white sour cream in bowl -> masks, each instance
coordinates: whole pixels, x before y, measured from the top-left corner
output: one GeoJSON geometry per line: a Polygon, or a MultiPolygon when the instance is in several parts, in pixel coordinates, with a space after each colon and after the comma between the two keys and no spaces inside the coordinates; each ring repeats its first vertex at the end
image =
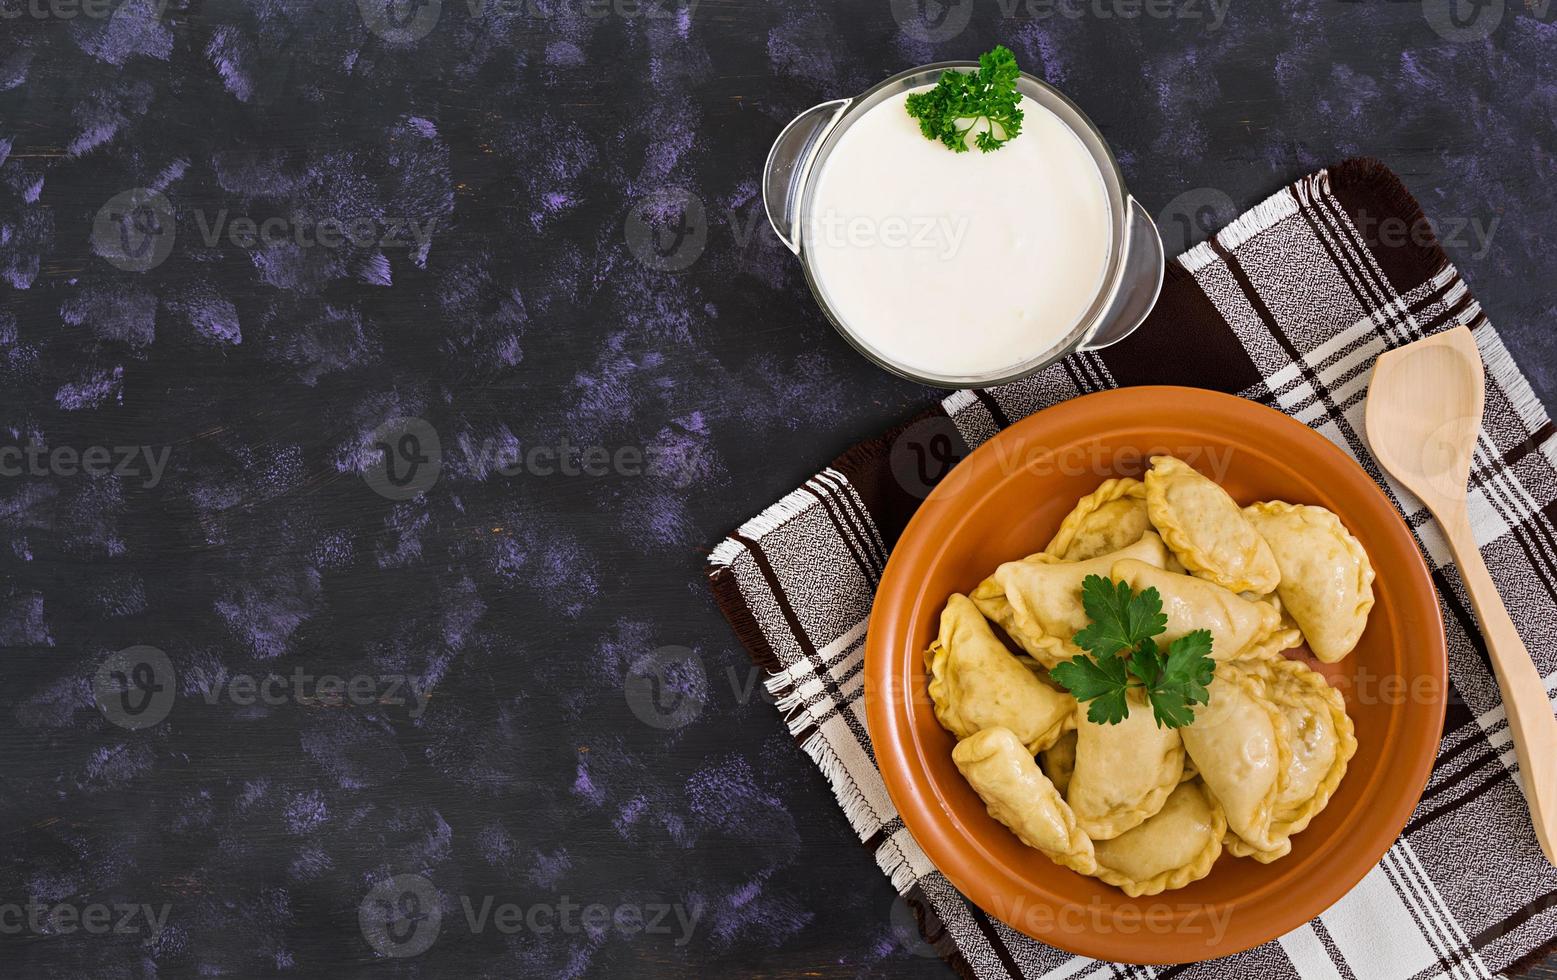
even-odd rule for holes
{"type": "Polygon", "coordinates": [[[813,293],[830,320],[851,343],[879,364],[908,378],[948,387],[981,386],[1022,378],[1078,348],[1105,346],[1129,334],[1149,313],[1160,288],[1164,265],[1161,242],[1149,217],[1127,192],[1105,141],[1080,110],[1048,85],[1024,73],[1017,81],[1023,117],[1020,133],[992,152],[955,152],[923,135],[905,107],[910,94],[931,90],[942,72],[972,66],[945,62],[893,76],[857,98],[820,104],[800,115],[777,137],[764,174],[764,199],[774,230],[800,257],[813,293]]]}
{"type": "Polygon", "coordinates": [[[1103,178],[1089,152],[1063,122],[1028,96],[1022,97],[1022,133],[993,152],[956,153],[924,137],[905,109],[908,90],[873,105],[843,133],[812,179],[816,183],[804,224],[803,246],[820,293],[857,340],[883,359],[920,374],[977,376],[1003,373],[1060,345],[1075,329],[1103,289],[1111,247],[1112,227],[1103,178]]]}

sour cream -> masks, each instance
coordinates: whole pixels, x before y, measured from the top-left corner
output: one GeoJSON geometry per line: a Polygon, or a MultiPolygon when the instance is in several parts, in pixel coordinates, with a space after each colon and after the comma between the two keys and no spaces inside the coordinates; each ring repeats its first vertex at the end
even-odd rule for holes
{"type": "Polygon", "coordinates": [[[905,108],[908,91],[883,100],[852,122],[810,177],[815,184],[803,229],[803,245],[817,287],[847,330],[884,360],[933,376],[993,376],[1055,349],[1074,329],[1102,290],[1111,248],[1111,223],[1103,176],[1081,140],[1055,115],[1025,95],[1022,133],[994,152],[955,153],[922,135],[905,108]]]}

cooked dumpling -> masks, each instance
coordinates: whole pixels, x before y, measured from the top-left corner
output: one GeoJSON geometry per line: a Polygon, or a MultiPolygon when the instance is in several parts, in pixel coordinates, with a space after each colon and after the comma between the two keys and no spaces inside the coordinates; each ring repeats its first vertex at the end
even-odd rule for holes
{"type": "Polygon", "coordinates": [[[1031,656],[1024,653],[1014,655],[1018,663],[1019,663],[1036,677],[1051,687],[1056,686],[1050,682],[1047,669],[1031,656]]]}
{"type": "Polygon", "coordinates": [[[1161,568],[1168,554],[1159,535],[1148,531],[1135,543],[1109,554],[1079,562],[1064,562],[1042,553],[1019,561],[1002,564],[990,578],[981,583],[970,596],[981,612],[999,625],[1027,652],[1047,668],[1082,652],[1072,641],[1073,636],[1089,623],[1081,598],[1083,580],[1090,575],[1107,577],[1115,561],[1131,557],[1161,568]]]}
{"type": "MultiPolygon", "coordinates": [[[[1276,802],[1271,837],[1285,840],[1307,828],[1313,817],[1323,810],[1345,774],[1357,747],[1353,724],[1345,710],[1344,698],[1322,676],[1299,661],[1280,659],[1235,665],[1262,680],[1266,697],[1280,712],[1291,755],[1284,784],[1276,802]]],[[[1231,840],[1228,849],[1237,856],[1251,856],[1265,864],[1285,854],[1290,848],[1285,846],[1268,851],[1254,849],[1241,840],[1231,840]]]]}
{"type": "MultiPolygon", "coordinates": [[[[1128,583],[1136,593],[1152,587],[1158,591],[1167,620],[1165,632],[1157,636],[1159,644],[1165,646],[1195,630],[1206,629],[1212,634],[1212,659],[1226,661],[1252,654],[1262,654],[1280,628],[1281,614],[1268,603],[1251,601],[1205,580],[1160,569],[1136,560],[1127,559],[1115,563],[1111,571],[1112,580],[1128,583]]],[[[1290,638],[1286,646],[1296,645],[1296,636],[1290,638]]]]}
{"type": "Polygon", "coordinates": [[[1145,478],[1149,518],[1172,552],[1191,573],[1235,592],[1251,591],[1261,595],[1274,591],[1282,575],[1270,547],[1224,489],[1182,461],[1172,456],[1155,456],[1145,478]]]}
{"type": "Polygon", "coordinates": [[[1072,726],[1077,702],[1072,696],[1043,682],[997,639],[986,621],[968,597],[954,593],[942,613],[938,637],[925,652],[930,678],[928,686],[936,717],[946,729],[959,738],[966,738],[985,728],[998,727],[1010,728],[1031,754],[1046,748],[1072,726]]]}
{"type": "Polygon", "coordinates": [[[1281,579],[1278,589],[1284,607],[1300,627],[1312,651],[1323,662],[1336,662],[1350,653],[1360,639],[1374,601],[1372,586],[1375,574],[1365,550],[1333,513],[1321,507],[1273,501],[1253,504],[1242,512],[1268,544],[1280,569],[1281,579]]]}
{"type": "Polygon", "coordinates": [[[1118,724],[1096,724],[1087,719],[1085,706],[1077,710],[1077,739],[1074,769],[1065,795],[1081,829],[1095,841],[1115,838],[1157,813],[1181,778],[1184,762],[1184,749],[1179,729],[1158,727],[1151,706],[1138,688],[1129,692],[1129,714],[1118,724]]]}
{"type": "Polygon", "coordinates": [[[1151,527],[1148,519],[1144,484],[1132,478],[1107,479],[1096,491],[1080,499],[1043,552],[1065,561],[1081,561],[1116,551],[1138,541],[1151,527]]]}
{"type": "Polygon", "coordinates": [[[1159,812],[1138,826],[1115,838],[1094,843],[1098,879],[1122,889],[1130,897],[1157,895],[1166,890],[1177,889],[1206,876],[1220,855],[1227,824],[1222,809],[1205,792],[1201,783],[1197,780],[1182,783],[1171,793],[1159,812]]]}
{"type": "Polygon", "coordinates": [[[991,816],[1013,831],[1020,840],[1050,857],[1055,862],[1084,874],[1091,874],[1096,870],[1093,843],[1079,828],[1071,810],[1014,733],[1007,728],[987,728],[958,743],[953,752],[953,761],[985,804],[991,816]]]}
{"type": "Polygon", "coordinates": [[[1253,593],[1240,593],[1241,597],[1268,605],[1278,613],[1280,624],[1278,629],[1272,636],[1244,654],[1240,659],[1252,659],[1256,658],[1275,659],[1285,650],[1297,647],[1304,642],[1303,636],[1295,621],[1280,602],[1279,591],[1263,596],[1258,596],[1253,593]]]}
{"type": "Polygon", "coordinates": [[[1077,739],[1076,731],[1072,729],[1061,736],[1055,743],[1041,753],[1041,767],[1061,795],[1066,794],[1074,769],[1077,739]]]}
{"type": "Polygon", "coordinates": [[[1277,802],[1275,819],[1285,833],[1304,831],[1313,817],[1323,810],[1342,778],[1357,748],[1354,725],[1346,711],[1344,697],[1323,676],[1299,661],[1281,659],[1267,662],[1244,664],[1244,669],[1260,674],[1266,683],[1266,696],[1283,715],[1291,754],[1285,787],[1277,802]]]}
{"type": "Polygon", "coordinates": [[[1252,602],[1258,602],[1269,606],[1278,613],[1282,628],[1297,630],[1297,625],[1283,606],[1280,599],[1279,591],[1263,595],[1247,591],[1239,593],[1240,597],[1252,602]]]}
{"type": "Polygon", "coordinates": [[[1280,659],[1284,651],[1297,647],[1303,642],[1302,634],[1296,627],[1285,624],[1265,639],[1252,645],[1240,655],[1240,660],[1267,659],[1280,659]]]}
{"type": "Polygon", "coordinates": [[[1274,830],[1275,812],[1291,757],[1283,719],[1278,709],[1263,697],[1262,683],[1232,664],[1218,664],[1209,692],[1209,704],[1197,706],[1193,723],[1181,729],[1184,745],[1214,799],[1224,808],[1229,830],[1254,850],[1287,853],[1291,841],[1274,830]]]}

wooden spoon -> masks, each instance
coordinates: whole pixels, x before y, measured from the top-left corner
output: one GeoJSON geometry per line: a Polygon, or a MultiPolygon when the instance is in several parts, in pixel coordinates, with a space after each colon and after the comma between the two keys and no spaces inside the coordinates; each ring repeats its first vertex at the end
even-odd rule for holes
{"type": "Polygon", "coordinates": [[[1467,483],[1485,402],[1485,379],[1481,358],[1471,331],[1462,325],[1381,355],[1375,364],[1366,407],[1366,428],[1373,455],[1394,478],[1423,501],[1443,529],[1478,619],[1502,694],[1526,797],[1539,843],[1549,862],[1557,865],[1557,724],[1543,682],[1506,609],[1481,557],[1467,514],[1467,483]]]}

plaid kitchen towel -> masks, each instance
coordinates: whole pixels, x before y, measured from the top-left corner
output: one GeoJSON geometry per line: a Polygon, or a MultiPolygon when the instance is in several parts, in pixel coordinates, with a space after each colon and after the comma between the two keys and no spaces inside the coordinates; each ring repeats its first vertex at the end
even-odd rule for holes
{"type": "Polygon", "coordinates": [[[716,546],[708,574],[719,604],[753,659],[764,668],[793,735],[826,776],[853,826],[919,919],[924,936],[963,977],[1405,978],[1490,977],[1528,961],[1557,935],[1557,872],[1545,862],[1529,825],[1506,720],[1480,634],[1441,532],[1417,500],[1387,481],[1367,450],[1361,423],[1371,364],[1378,353],[1451,326],[1473,328],[1490,383],[1472,483],[1471,517],[1482,553],[1551,692],[1557,675],[1557,431],[1397,176],[1375,161],[1353,160],[1293,183],[1172,263],[1155,313],[1131,338],[1106,350],[1076,354],[1029,379],[988,390],[959,391],[900,428],[858,446],[716,546]],[[1234,958],[1166,968],[1132,967],[1075,957],[1012,931],[974,907],[931,865],[895,812],[873,759],[863,711],[864,636],[874,591],[891,548],[920,500],[957,460],[1013,421],[1068,398],[1106,388],[1143,384],[1193,385],[1238,394],[1289,413],[1345,449],[1381,484],[1405,516],[1433,570],[1448,634],[1451,693],[1442,743],[1428,786],[1404,833],[1373,871],[1329,911],[1287,935],[1234,958]]]}

